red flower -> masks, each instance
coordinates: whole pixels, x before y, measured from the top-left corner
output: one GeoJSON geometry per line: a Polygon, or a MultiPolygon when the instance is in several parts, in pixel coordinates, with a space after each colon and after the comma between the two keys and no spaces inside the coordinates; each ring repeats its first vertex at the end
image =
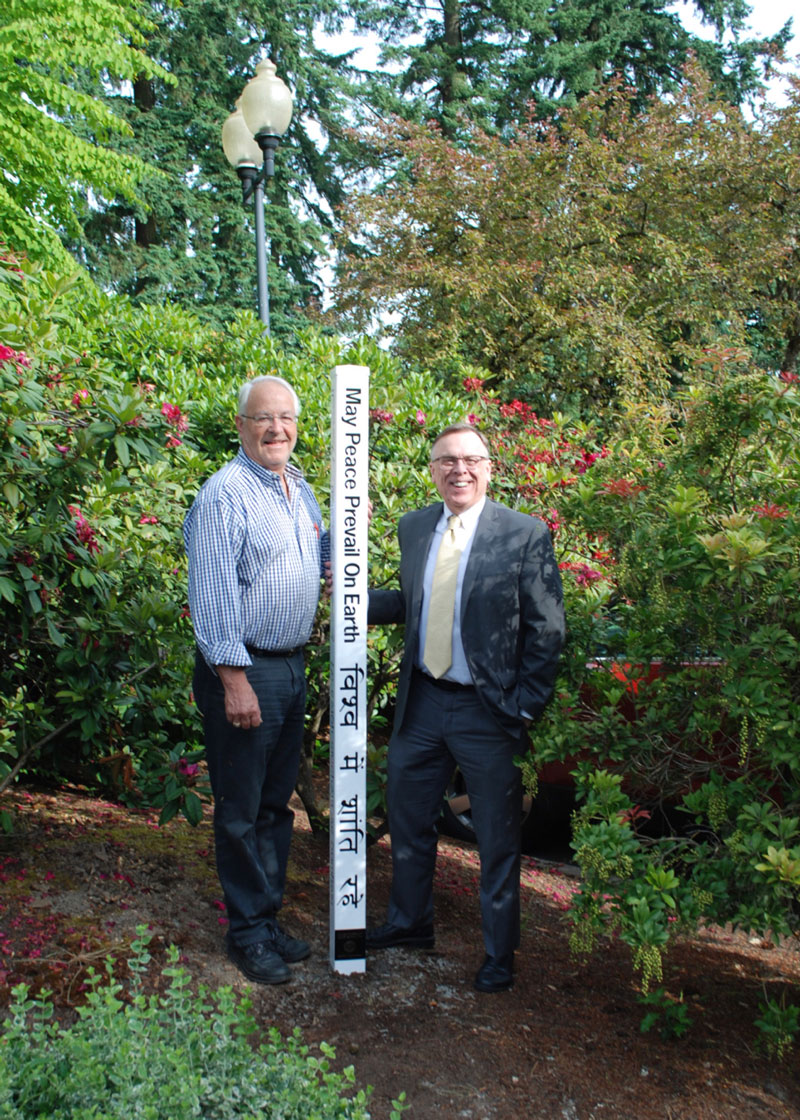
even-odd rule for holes
{"type": "Polygon", "coordinates": [[[181,411],[179,406],[164,402],[161,408],[161,412],[166,418],[169,424],[174,427],[177,431],[186,431],[188,427],[188,419],[181,411]]]}
{"type": "Polygon", "coordinates": [[[789,516],[789,511],[785,508],[777,505],[771,502],[764,502],[762,505],[753,507],[753,511],[763,518],[774,520],[783,519],[789,516]]]}
{"type": "Polygon", "coordinates": [[[788,384],[796,383],[800,379],[800,375],[795,372],[786,371],[782,371],[779,376],[781,381],[788,384]]]}
{"type": "Polygon", "coordinates": [[[69,505],[68,510],[74,516],[76,537],[84,544],[89,552],[100,553],[100,546],[97,541],[95,531],[86,520],[77,506],[69,505]]]}
{"type": "Polygon", "coordinates": [[[617,479],[603,485],[601,489],[616,496],[626,498],[633,498],[636,494],[646,490],[646,486],[639,484],[635,484],[630,479],[617,479]]]}
{"type": "Polygon", "coordinates": [[[602,573],[593,569],[586,564],[577,562],[564,561],[559,563],[560,570],[572,571],[575,575],[575,581],[578,586],[585,586],[603,578],[602,573]]]}

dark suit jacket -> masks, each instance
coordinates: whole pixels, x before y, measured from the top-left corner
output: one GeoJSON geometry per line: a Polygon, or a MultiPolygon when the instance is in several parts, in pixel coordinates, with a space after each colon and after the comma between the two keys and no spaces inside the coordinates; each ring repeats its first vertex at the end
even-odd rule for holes
{"type": "MultiPolygon", "coordinates": [[[[478,521],[466,569],[461,600],[461,632],[467,662],[480,699],[503,729],[515,734],[520,731],[524,722],[521,710],[537,719],[552,693],[565,627],[561,581],[548,529],[542,521],[487,499],[478,521]]],[[[400,589],[370,591],[368,621],[372,623],[406,623],[405,646],[397,692],[396,727],[402,724],[418,647],[425,564],[432,534],[443,509],[441,503],[402,516],[398,529],[401,552],[400,589]]]]}

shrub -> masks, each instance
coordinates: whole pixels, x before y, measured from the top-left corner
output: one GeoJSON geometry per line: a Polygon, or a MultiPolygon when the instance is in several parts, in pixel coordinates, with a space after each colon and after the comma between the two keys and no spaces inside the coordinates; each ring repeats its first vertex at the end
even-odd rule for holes
{"type": "MultiPolygon", "coordinates": [[[[64,1028],[56,1023],[46,993],[30,999],[26,985],[17,986],[0,1038],[0,1119],[25,1120],[46,1116],[51,1120],[103,1116],[109,1120],[156,1119],[168,1114],[172,1120],[232,1120],[236,1118],[298,1120],[368,1120],[369,1090],[354,1090],[355,1075],[351,1066],[336,1074],[331,1068],[335,1050],[322,1042],[318,1058],[303,1044],[298,1030],[284,1040],[274,1028],[268,1032],[268,1040],[250,1044],[258,1035],[249,1000],[238,998],[229,987],[192,993],[189,974],[179,964],[179,951],[171,946],[162,976],[163,995],[146,994],[144,981],[150,959],[146,929],[139,926],[129,966],[131,977],[125,985],[114,978],[114,961],[106,961],[105,977],[93,972],[86,1004],[78,1009],[77,1022],[64,1028]]],[[[393,1104],[392,1118],[400,1117],[402,1099],[393,1104]]]]}
{"type": "MultiPolygon", "coordinates": [[[[403,382],[398,365],[367,341],[348,348],[313,331],[300,334],[291,353],[276,347],[253,315],[242,314],[225,333],[200,325],[191,314],[171,307],[139,309],[51,274],[22,260],[8,260],[0,275],[0,394],[5,416],[0,448],[5,481],[0,496],[0,596],[4,603],[0,665],[0,791],[22,773],[112,787],[121,798],[141,800],[160,808],[162,823],[178,812],[197,822],[204,788],[198,786],[199,728],[190,693],[193,642],[186,601],[186,570],[181,531],[182,518],[202,481],[235,452],[238,442],[232,421],[239,382],[253,373],[276,372],[293,382],[305,408],[295,457],[325,505],[329,492],[329,372],[337,362],[361,362],[372,367],[377,402],[391,401],[396,415],[391,448],[376,442],[374,461],[383,463],[376,527],[379,541],[376,578],[387,578],[394,563],[394,527],[402,500],[424,500],[428,467],[419,405],[423,402],[433,424],[443,426],[464,404],[416,374],[403,382]],[[402,461],[421,464],[411,472],[402,461]]],[[[328,702],[327,611],[323,603],[309,655],[308,757],[324,721],[328,702]]],[[[401,635],[376,636],[372,707],[380,720],[401,635]]]]}
{"type": "Polygon", "coordinates": [[[581,801],[573,822],[573,844],[583,879],[573,907],[573,947],[588,952],[602,933],[616,933],[630,945],[645,988],[661,978],[662,958],[673,938],[703,922],[729,923],[757,934],[794,935],[800,921],[800,679],[797,671],[800,628],[798,528],[800,501],[796,476],[799,396],[794,375],[770,375],[750,369],[744,354],[715,354],[662,412],[640,414],[631,406],[605,456],[564,491],[559,507],[560,522],[599,546],[593,577],[564,564],[570,634],[554,701],[533,733],[533,770],[557,761],[572,769],[581,801]]]}

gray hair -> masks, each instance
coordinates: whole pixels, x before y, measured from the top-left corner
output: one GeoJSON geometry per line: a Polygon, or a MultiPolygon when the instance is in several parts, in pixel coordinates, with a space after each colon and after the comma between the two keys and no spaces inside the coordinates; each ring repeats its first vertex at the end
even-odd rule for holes
{"type": "Polygon", "coordinates": [[[474,425],[466,421],[452,424],[447,427],[436,436],[431,445],[431,454],[438,441],[449,435],[470,432],[477,436],[491,456],[491,449],[488,441],[483,432],[474,425]]]}
{"type": "Polygon", "coordinates": [[[301,409],[300,401],[292,385],[283,378],[275,375],[260,375],[248,380],[241,386],[238,396],[238,415],[244,415],[253,386],[260,383],[273,383],[280,386],[288,391],[292,398],[295,415],[299,416],[301,409]]]}

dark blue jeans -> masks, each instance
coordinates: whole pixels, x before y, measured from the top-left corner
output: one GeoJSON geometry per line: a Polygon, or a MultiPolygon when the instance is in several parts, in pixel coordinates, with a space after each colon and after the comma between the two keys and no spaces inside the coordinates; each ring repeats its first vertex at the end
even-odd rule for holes
{"type": "Polygon", "coordinates": [[[246,673],[259,701],[263,723],[256,729],[235,729],[225,716],[223,686],[218,676],[210,670],[202,656],[197,653],[193,685],[195,699],[203,718],[207,762],[214,799],[214,830],[217,870],[228,910],[230,939],[241,946],[261,941],[282,903],[294,815],[288,806],[296,782],[303,734],[305,698],[305,671],[302,651],[289,658],[255,658],[246,673]]]}

